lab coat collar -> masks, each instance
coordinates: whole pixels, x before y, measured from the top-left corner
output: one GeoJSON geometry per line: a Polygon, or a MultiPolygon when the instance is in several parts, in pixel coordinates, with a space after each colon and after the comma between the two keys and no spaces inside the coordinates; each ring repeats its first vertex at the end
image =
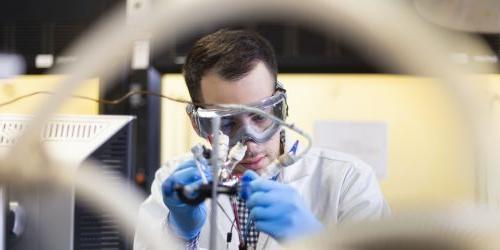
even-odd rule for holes
{"type": "Polygon", "coordinates": [[[289,166],[282,169],[282,182],[285,183],[292,183],[299,180],[312,174],[313,170],[314,169],[310,166],[314,166],[316,163],[317,165],[318,157],[310,157],[310,155],[315,153],[310,151],[302,158],[293,164],[289,166]]]}
{"type": "MultiPolygon", "coordinates": [[[[307,157],[311,154],[311,150],[304,157],[293,164],[289,166],[282,169],[281,173],[282,177],[280,178],[281,182],[286,183],[292,183],[303,178],[312,174],[313,169],[306,166],[313,166],[313,164],[316,164],[315,160],[318,161],[313,157],[307,157]]],[[[286,131],[285,135],[285,139],[284,152],[290,152],[292,147],[298,139],[297,138],[292,131],[286,131]]],[[[304,140],[299,140],[298,147],[296,153],[298,153],[304,150],[306,141],[304,140]]]]}

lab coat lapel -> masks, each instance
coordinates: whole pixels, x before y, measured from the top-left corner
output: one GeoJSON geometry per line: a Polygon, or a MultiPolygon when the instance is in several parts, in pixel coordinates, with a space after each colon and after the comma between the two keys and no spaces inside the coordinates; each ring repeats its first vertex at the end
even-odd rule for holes
{"type": "Polygon", "coordinates": [[[259,250],[269,249],[269,246],[268,246],[270,242],[268,241],[272,241],[272,240],[269,235],[266,234],[262,232],[260,232],[259,235],[258,242],[257,240],[257,245],[256,249],[259,250]]]}
{"type": "Polygon", "coordinates": [[[282,174],[281,181],[283,183],[287,184],[291,184],[311,174],[311,168],[308,168],[308,166],[311,166],[315,163],[308,162],[307,163],[308,159],[300,159],[300,160],[293,164],[287,167],[283,168],[281,174],[282,174]]]}

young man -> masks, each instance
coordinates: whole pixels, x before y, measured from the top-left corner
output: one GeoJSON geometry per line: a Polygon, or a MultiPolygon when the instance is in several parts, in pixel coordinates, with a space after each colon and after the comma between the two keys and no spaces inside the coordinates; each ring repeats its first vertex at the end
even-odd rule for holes
{"type": "MultiPolygon", "coordinates": [[[[281,242],[321,231],[327,225],[381,218],[389,212],[377,181],[370,167],[355,158],[333,151],[313,149],[301,160],[281,170],[278,176],[269,180],[259,177],[270,163],[287,150],[283,129],[266,122],[265,118],[249,114],[232,115],[229,111],[215,110],[221,114],[229,114],[221,120],[221,130],[230,137],[230,145],[240,141],[247,145],[247,153],[233,174],[242,174],[251,180],[249,197],[246,201],[238,197],[219,196],[217,230],[218,247],[227,246],[231,249],[245,248],[270,249],[278,248],[281,242]],[[233,235],[229,241],[228,233],[233,235]]],[[[285,89],[277,82],[277,67],[274,52],[267,41],[254,32],[222,30],[200,39],[189,52],[184,68],[184,76],[193,102],[216,104],[244,104],[260,108],[281,118],[286,119],[287,110],[285,89]]],[[[199,182],[201,178],[191,155],[169,162],[158,170],[151,189],[152,194],[141,206],[139,221],[145,216],[156,219],[157,225],[138,225],[134,245],[134,249],[144,249],[143,235],[150,230],[161,230],[164,234],[185,240],[187,248],[207,248],[209,239],[209,205],[190,206],[180,201],[173,189],[176,184],[188,184],[199,182]]],[[[209,107],[192,106],[188,110],[194,129],[204,138],[211,132],[208,125],[200,121],[199,114],[209,107]]]]}

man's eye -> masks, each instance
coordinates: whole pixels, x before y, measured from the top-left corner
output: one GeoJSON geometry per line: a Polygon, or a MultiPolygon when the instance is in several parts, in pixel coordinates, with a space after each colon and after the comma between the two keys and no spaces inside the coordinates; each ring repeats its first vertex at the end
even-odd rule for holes
{"type": "Polygon", "coordinates": [[[235,123],[234,121],[230,120],[226,121],[221,122],[221,129],[224,130],[230,130],[234,127],[235,123]]]}
{"type": "Polygon", "coordinates": [[[265,116],[257,114],[256,114],[252,116],[252,120],[257,122],[266,120],[267,118],[265,116]]]}

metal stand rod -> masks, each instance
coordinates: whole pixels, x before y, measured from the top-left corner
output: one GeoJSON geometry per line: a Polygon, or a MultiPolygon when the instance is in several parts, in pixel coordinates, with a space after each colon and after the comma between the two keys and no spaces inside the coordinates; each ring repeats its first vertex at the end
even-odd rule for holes
{"type": "Polygon", "coordinates": [[[220,123],[220,117],[216,117],[212,119],[212,151],[211,156],[212,174],[213,178],[212,187],[211,211],[210,218],[210,227],[209,250],[217,250],[217,238],[216,240],[217,232],[216,234],[217,228],[217,197],[218,177],[219,165],[218,167],[219,147],[219,132],[218,134],[220,123]]]}
{"type": "Polygon", "coordinates": [[[0,250],[4,250],[8,248],[7,247],[8,235],[10,230],[7,226],[7,218],[9,211],[8,205],[8,201],[6,187],[4,186],[0,186],[0,250]]]}

